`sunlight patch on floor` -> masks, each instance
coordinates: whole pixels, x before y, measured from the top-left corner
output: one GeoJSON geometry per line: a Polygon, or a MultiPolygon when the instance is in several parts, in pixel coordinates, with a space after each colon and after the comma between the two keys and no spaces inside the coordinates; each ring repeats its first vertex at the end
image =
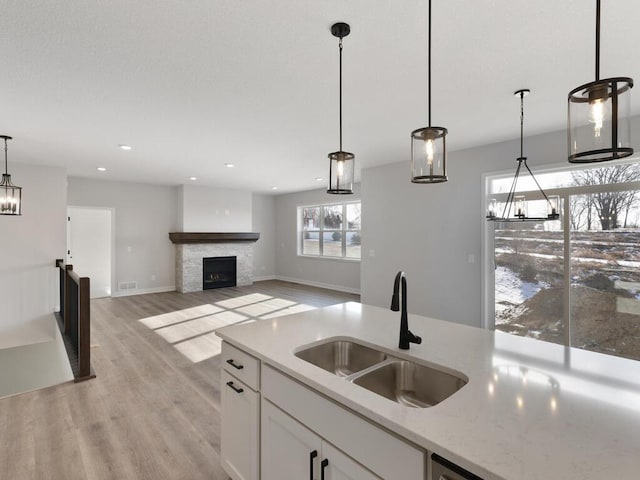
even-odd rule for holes
{"type": "Polygon", "coordinates": [[[247,319],[248,317],[232,311],[224,311],[211,315],[202,317],[161,328],[156,330],[157,333],[170,343],[175,343],[193,337],[214,331],[219,328],[242,321],[247,319]]]}
{"type": "Polygon", "coordinates": [[[211,332],[174,345],[175,348],[194,363],[198,363],[199,362],[220,354],[221,352],[221,345],[222,339],[216,336],[215,332],[211,332]]]}
{"type": "Polygon", "coordinates": [[[230,309],[236,309],[243,306],[255,303],[264,302],[262,301],[273,299],[273,297],[264,294],[254,293],[255,294],[250,294],[232,298],[226,300],[220,301],[215,303],[215,305],[225,308],[230,309]]]}
{"type": "Polygon", "coordinates": [[[213,304],[206,304],[140,319],[141,323],[153,330],[192,362],[197,363],[221,354],[221,339],[214,333],[220,328],[230,325],[242,323],[249,323],[264,319],[271,319],[291,314],[312,310],[317,308],[309,305],[297,303],[293,301],[258,293],[254,293],[220,301],[213,304]]]}
{"type": "Polygon", "coordinates": [[[142,323],[151,329],[155,329],[166,326],[171,325],[195,318],[213,314],[221,311],[223,309],[210,304],[206,304],[189,308],[141,319],[140,322],[142,323]]]}

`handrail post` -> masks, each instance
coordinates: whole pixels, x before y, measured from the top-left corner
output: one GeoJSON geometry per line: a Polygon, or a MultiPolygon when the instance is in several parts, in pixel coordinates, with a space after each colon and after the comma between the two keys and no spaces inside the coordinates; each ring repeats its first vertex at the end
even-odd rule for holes
{"type": "Polygon", "coordinates": [[[78,313],[78,339],[79,375],[80,379],[91,376],[90,369],[90,279],[87,277],[81,277],[79,284],[79,300],[80,298],[78,313]]]}
{"type": "Polygon", "coordinates": [[[65,278],[64,263],[64,259],[56,259],[55,264],[58,271],[59,297],[59,309],[60,315],[64,320],[64,305],[65,291],[64,286],[65,288],[64,282],[65,278]]]}
{"type": "Polygon", "coordinates": [[[65,293],[64,302],[64,333],[69,335],[70,327],[69,310],[69,306],[71,302],[71,293],[69,288],[68,288],[70,280],[69,277],[69,272],[73,270],[73,265],[65,265],[64,289],[65,293]]]}

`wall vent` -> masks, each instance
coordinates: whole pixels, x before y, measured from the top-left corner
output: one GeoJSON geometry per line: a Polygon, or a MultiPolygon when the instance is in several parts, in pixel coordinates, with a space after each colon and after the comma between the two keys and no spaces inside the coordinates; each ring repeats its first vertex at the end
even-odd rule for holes
{"type": "Polygon", "coordinates": [[[119,282],[118,286],[119,290],[124,290],[137,289],[137,282],[135,281],[129,281],[125,282],[119,282]]]}

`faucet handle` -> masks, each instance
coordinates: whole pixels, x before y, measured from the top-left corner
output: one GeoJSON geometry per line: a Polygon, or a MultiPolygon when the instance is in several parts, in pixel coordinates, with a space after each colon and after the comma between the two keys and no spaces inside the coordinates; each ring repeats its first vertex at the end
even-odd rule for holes
{"type": "Polygon", "coordinates": [[[422,342],[422,338],[419,336],[415,335],[410,331],[408,331],[409,341],[410,343],[421,344],[422,342]]]}

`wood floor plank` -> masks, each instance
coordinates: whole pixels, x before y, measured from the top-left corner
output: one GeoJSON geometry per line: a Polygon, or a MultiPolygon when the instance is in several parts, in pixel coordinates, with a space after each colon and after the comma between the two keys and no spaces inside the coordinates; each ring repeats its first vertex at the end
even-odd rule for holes
{"type": "Polygon", "coordinates": [[[0,400],[0,479],[95,480],[228,480],[220,465],[220,358],[211,339],[216,327],[240,319],[257,321],[301,309],[319,307],[360,299],[355,295],[278,281],[263,281],[248,287],[235,287],[184,294],[173,292],[93,300],[91,304],[92,324],[92,364],[97,374],[96,379],[77,384],[69,383],[0,400]],[[187,353],[195,348],[204,359],[194,363],[187,353]],[[176,331],[160,330],[174,324],[176,331]],[[159,321],[144,321],[162,315],[159,321]]]}

